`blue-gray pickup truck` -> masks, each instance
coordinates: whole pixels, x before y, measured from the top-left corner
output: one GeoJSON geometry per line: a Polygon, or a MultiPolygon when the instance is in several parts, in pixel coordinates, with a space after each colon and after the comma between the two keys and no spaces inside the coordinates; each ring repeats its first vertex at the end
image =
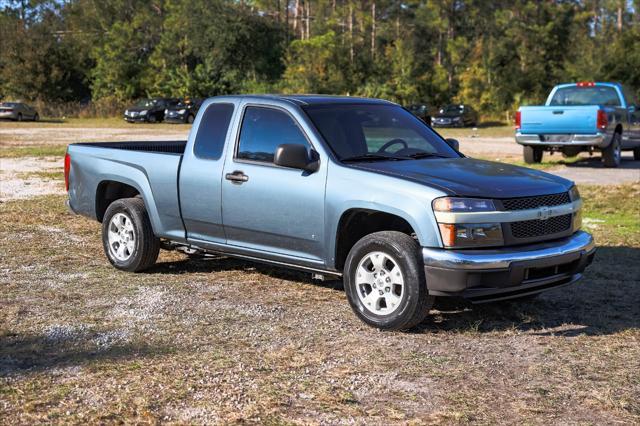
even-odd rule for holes
{"type": "Polygon", "coordinates": [[[559,85],[552,89],[544,106],[536,106],[520,107],[516,114],[516,141],[523,146],[524,161],[529,164],[541,162],[544,151],[554,152],[559,151],[566,156],[575,156],[584,151],[592,152],[597,150],[601,151],[603,163],[607,167],[616,167],[620,165],[623,150],[632,150],[635,161],[640,159],[640,106],[632,92],[618,83],[579,82],[559,85]]]}
{"type": "Polygon", "coordinates": [[[516,166],[472,159],[460,154],[456,141],[445,139],[402,107],[388,101],[348,97],[259,95],[208,98],[199,111],[187,141],[82,143],[69,145],[64,163],[70,210],[101,222],[105,255],[116,268],[126,271],[141,271],[153,266],[161,248],[201,254],[213,253],[307,271],[318,277],[341,277],[352,309],[366,323],[384,329],[407,329],[425,319],[435,296],[463,296],[474,303],[526,297],[575,282],[593,258],[595,249],[591,235],[580,230],[582,201],[574,183],[553,175],[516,166]]]}

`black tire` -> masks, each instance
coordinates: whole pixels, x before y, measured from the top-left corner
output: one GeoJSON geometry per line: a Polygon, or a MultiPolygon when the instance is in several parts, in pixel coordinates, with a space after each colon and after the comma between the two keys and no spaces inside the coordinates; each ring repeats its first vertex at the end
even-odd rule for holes
{"type": "Polygon", "coordinates": [[[156,262],[160,248],[160,240],[154,235],[150,221],[142,198],[127,198],[118,200],[110,204],[105,213],[102,225],[102,233],[103,247],[106,255],[111,264],[118,269],[131,272],[139,272],[149,268],[156,262]],[[132,231],[133,247],[126,259],[118,259],[116,248],[121,244],[115,243],[110,248],[109,235],[110,226],[112,230],[118,229],[114,223],[112,226],[112,220],[117,214],[122,214],[130,220],[132,225],[132,229],[126,237],[130,237],[132,231]]]}
{"type": "Polygon", "coordinates": [[[17,117],[17,121],[20,122],[22,122],[23,121],[23,117],[21,113],[18,113],[17,117]]]}
{"type": "Polygon", "coordinates": [[[633,151],[633,157],[635,161],[640,161],[640,147],[635,147],[633,151]]]}
{"type": "Polygon", "coordinates": [[[39,115],[40,114],[36,113],[33,118],[34,123],[35,122],[38,122],[39,120],[39,115]]]}
{"type": "MultiPolygon", "coordinates": [[[[369,325],[382,329],[391,330],[402,330],[411,328],[422,322],[433,304],[434,298],[428,294],[421,255],[417,242],[408,235],[394,231],[383,231],[368,235],[359,240],[350,251],[346,260],[343,279],[348,300],[353,310],[359,318],[369,325]],[[383,292],[389,293],[389,288],[384,286],[398,287],[394,284],[387,284],[381,280],[382,275],[378,275],[377,290],[375,283],[371,286],[367,284],[357,284],[357,277],[359,264],[376,252],[380,252],[398,268],[404,283],[401,289],[400,299],[396,308],[386,306],[382,309],[396,309],[387,314],[375,314],[371,308],[366,307],[361,297],[380,291],[380,297],[376,303],[376,307],[386,299],[383,292]],[[364,291],[368,285],[370,292],[365,295],[364,291]]],[[[375,269],[372,269],[372,276],[375,276],[375,269]]]]}
{"type": "Polygon", "coordinates": [[[524,161],[526,164],[530,164],[541,163],[543,156],[543,150],[541,147],[523,146],[523,153],[524,161]]]}
{"type": "Polygon", "coordinates": [[[621,146],[622,138],[620,133],[616,132],[614,134],[610,144],[602,150],[602,160],[605,167],[614,168],[619,166],[621,161],[621,146]]]}
{"type": "Polygon", "coordinates": [[[149,114],[147,121],[150,123],[156,123],[158,121],[156,116],[154,115],[156,114],[151,114],[150,116],[149,114]]]}
{"type": "Polygon", "coordinates": [[[187,117],[186,122],[187,124],[191,124],[193,123],[195,119],[194,115],[190,114],[187,117]]]}

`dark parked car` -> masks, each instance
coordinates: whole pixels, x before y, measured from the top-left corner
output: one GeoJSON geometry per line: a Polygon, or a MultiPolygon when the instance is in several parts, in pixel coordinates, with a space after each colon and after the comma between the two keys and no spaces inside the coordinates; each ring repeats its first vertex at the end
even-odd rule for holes
{"type": "Polygon", "coordinates": [[[433,126],[438,127],[457,127],[476,126],[478,121],[478,114],[471,106],[460,104],[451,104],[453,105],[448,105],[440,109],[433,119],[433,126]]]}
{"type": "Polygon", "coordinates": [[[166,109],[164,118],[167,123],[186,123],[190,124],[194,121],[198,111],[204,99],[188,99],[178,103],[177,105],[166,109]]]}
{"type": "Polygon", "coordinates": [[[415,116],[419,118],[430,126],[431,126],[432,122],[432,112],[428,105],[424,104],[414,104],[406,107],[406,109],[412,113],[415,116]]]}
{"type": "Polygon", "coordinates": [[[9,119],[17,121],[29,120],[38,121],[39,119],[39,115],[35,109],[31,107],[26,104],[18,102],[2,102],[0,105],[0,119],[9,119]]]}
{"type": "Polygon", "coordinates": [[[152,98],[148,99],[141,99],[133,106],[124,111],[124,119],[128,122],[159,122],[164,120],[165,111],[167,108],[171,108],[178,104],[179,100],[174,98],[152,98]]]}

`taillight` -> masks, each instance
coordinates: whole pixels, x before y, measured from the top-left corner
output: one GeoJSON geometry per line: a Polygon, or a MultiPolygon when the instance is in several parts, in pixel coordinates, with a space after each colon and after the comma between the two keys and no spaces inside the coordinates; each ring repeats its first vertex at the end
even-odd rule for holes
{"type": "Polygon", "coordinates": [[[68,152],[65,154],[64,163],[64,174],[66,191],[69,191],[69,177],[71,165],[71,158],[68,152]]]}
{"type": "Polygon", "coordinates": [[[608,118],[607,113],[603,110],[598,110],[597,113],[597,128],[602,129],[606,129],[608,125],[608,118]]]}
{"type": "Polygon", "coordinates": [[[521,113],[520,111],[516,111],[515,116],[515,127],[518,131],[521,127],[521,113]]]}

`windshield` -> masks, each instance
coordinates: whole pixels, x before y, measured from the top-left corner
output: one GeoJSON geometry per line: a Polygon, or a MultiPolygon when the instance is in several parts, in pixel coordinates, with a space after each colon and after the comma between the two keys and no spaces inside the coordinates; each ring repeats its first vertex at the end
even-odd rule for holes
{"type": "Polygon", "coordinates": [[[19,105],[18,103],[6,102],[2,102],[1,104],[0,102],[0,106],[5,107],[15,107],[19,105]]]}
{"type": "Polygon", "coordinates": [[[443,107],[440,111],[441,114],[462,112],[464,110],[464,106],[462,105],[450,105],[443,107]]]}
{"type": "Polygon", "coordinates": [[[617,93],[615,89],[607,86],[585,87],[580,87],[575,86],[571,87],[560,88],[556,91],[549,104],[551,106],[576,106],[593,105],[620,106],[620,101],[617,93]]]}
{"type": "Polygon", "coordinates": [[[146,99],[140,99],[136,104],[137,107],[144,107],[149,108],[155,105],[157,101],[156,100],[146,99]]]}
{"type": "Polygon", "coordinates": [[[399,106],[391,105],[311,105],[303,108],[311,119],[330,147],[340,160],[356,157],[376,155],[383,155],[392,158],[408,158],[417,154],[432,154],[445,157],[458,158],[459,156],[446,142],[423,122],[399,106]]]}

